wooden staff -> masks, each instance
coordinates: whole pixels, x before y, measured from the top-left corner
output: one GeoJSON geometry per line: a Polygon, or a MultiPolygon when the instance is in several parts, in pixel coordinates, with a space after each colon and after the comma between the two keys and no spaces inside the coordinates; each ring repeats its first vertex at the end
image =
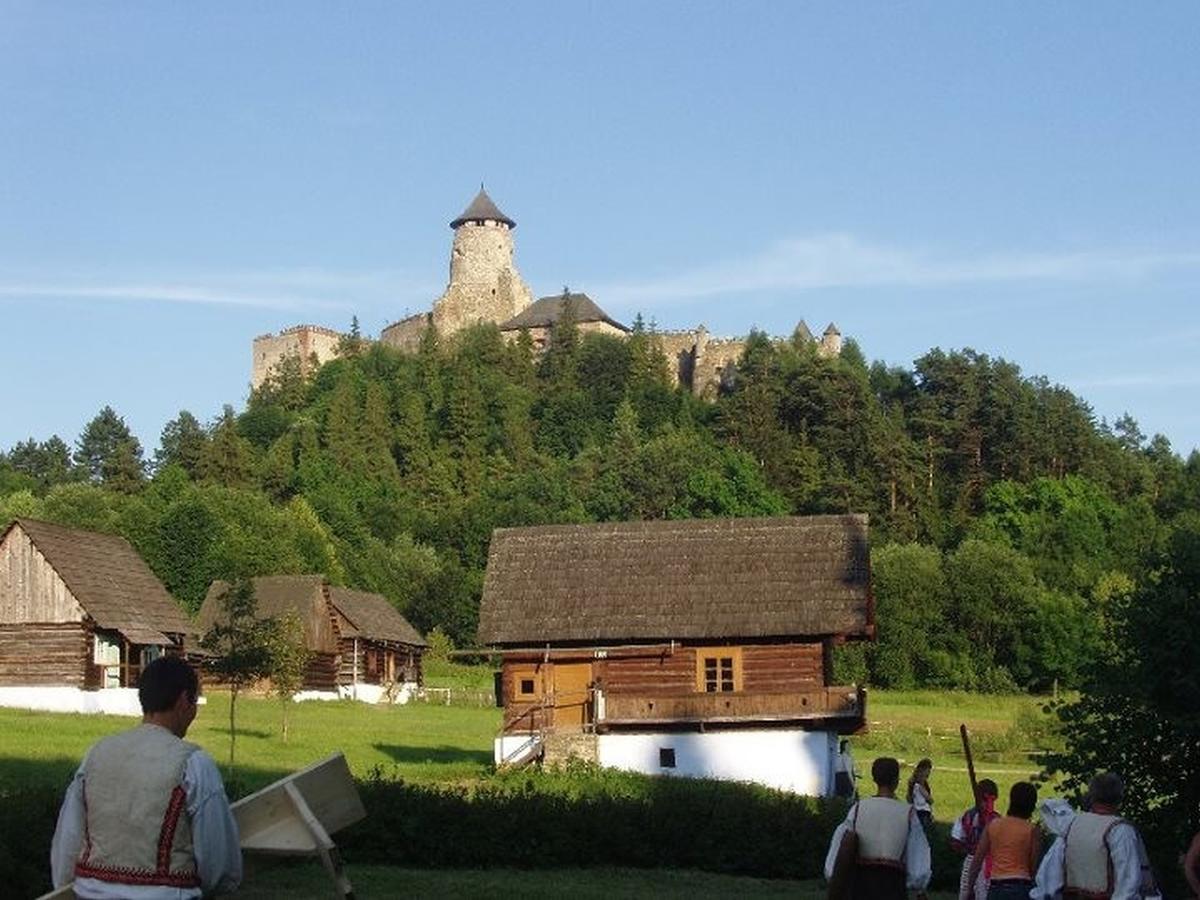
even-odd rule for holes
{"type": "Polygon", "coordinates": [[[960,734],[963,746],[972,795],[977,806],[981,803],[976,777],[967,726],[964,723],[960,725],[960,734]]]}

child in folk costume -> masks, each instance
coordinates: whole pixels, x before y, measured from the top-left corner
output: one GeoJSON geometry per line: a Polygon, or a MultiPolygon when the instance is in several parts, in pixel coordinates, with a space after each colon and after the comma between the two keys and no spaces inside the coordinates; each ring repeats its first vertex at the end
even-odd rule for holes
{"type": "Polygon", "coordinates": [[[851,807],[844,822],[835,830],[825,864],[825,873],[830,882],[830,895],[856,900],[906,900],[909,890],[915,890],[922,899],[931,876],[931,853],[924,830],[910,806],[896,798],[895,793],[899,783],[899,763],[893,758],[881,757],[872,764],[872,777],[877,786],[877,795],[860,800],[851,807]]]}
{"type": "Polygon", "coordinates": [[[928,783],[928,779],[932,769],[932,760],[925,758],[919,761],[908,783],[907,790],[907,801],[911,804],[923,826],[928,829],[932,823],[932,809],[933,801],[931,789],[928,783]]]}
{"type": "Polygon", "coordinates": [[[1018,782],[1011,787],[1009,805],[1006,815],[989,823],[981,838],[967,877],[968,883],[973,883],[986,860],[991,866],[987,900],[1026,900],[1029,896],[1041,849],[1040,833],[1030,820],[1037,802],[1037,788],[1029,782],[1018,782]]]}
{"type": "Polygon", "coordinates": [[[998,796],[998,786],[990,779],[982,779],[977,786],[978,803],[963,813],[953,824],[950,837],[951,847],[957,852],[965,855],[960,878],[959,895],[960,900],[986,900],[990,865],[985,861],[973,885],[969,885],[967,880],[974,854],[984,830],[993,819],[1000,818],[995,809],[995,802],[998,796]]]}

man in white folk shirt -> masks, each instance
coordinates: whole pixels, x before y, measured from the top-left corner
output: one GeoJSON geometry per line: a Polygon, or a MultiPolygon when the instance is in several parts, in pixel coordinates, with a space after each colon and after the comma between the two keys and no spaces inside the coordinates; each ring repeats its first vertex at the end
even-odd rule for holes
{"type": "Polygon", "coordinates": [[[218,769],[210,754],[183,739],[197,712],[198,682],[194,670],[178,657],[160,657],[145,667],[139,680],[139,698],[143,712],[143,723],[132,730],[103,739],[90,748],[68,788],[60,813],[51,849],[52,882],[57,889],[74,880],[75,895],[90,900],[186,900],[236,890],[242,878],[242,862],[237,829],[218,769]]]}
{"type": "Polygon", "coordinates": [[[1089,786],[1090,811],[1074,814],[1061,829],[1059,835],[1039,866],[1035,885],[1030,894],[1032,900],[1136,900],[1161,896],[1154,884],[1142,842],[1134,826],[1118,815],[1124,792],[1123,780],[1113,772],[1094,776],[1089,786]]]}
{"type": "Polygon", "coordinates": [[[877,790],[876,796],[861,799],[851,807],[844,822],[835,830],[825,864],[825,878],[832,880],[842,842],[847,832],[854,832],[857,838],[857,852],[849,896],[854,900],[905,900],[911,889],[922,899],[931,876],[931,852],[925,832],[911,807],[894,796],[900,780],[899,762],[893,758],[881,757],[874,761],[871,771],[877,790]]]}

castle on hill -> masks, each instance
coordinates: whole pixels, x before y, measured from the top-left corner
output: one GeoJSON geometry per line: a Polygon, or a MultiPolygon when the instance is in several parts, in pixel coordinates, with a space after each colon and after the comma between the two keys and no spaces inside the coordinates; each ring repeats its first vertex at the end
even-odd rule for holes
{"type": "MultiPolygon", "coordinates": [[[[414,351],[426,329],[432,327],[443,338],[475,324],[494,323],[510,341],[527,331],[536,352],[544,349],[558,320],[569,310],[581,333],[598,333],[624,337],[631,329],[610,316],[586,293],[567,293],[535,299],[516,266],[513,233],[517,223],[498,209],[483,187],[461,215],[450,222],[453,233],[448,286],[429,311],[406,317],[383,328],[378,342],[408,352],[414,351]]],[[[673,380],[699,395],[713,395],[745,349],[747,337],[727,338],[710,336],[703,324],[692,330],[657,332],[673,380]]],[[[332,329],[307,323],[253,339],[252,389],[260,388],[287,357],[298,357],[303,372],[336,358],[343,335],[332,329]]],[[[813,342],[821,356],[835,356],[841,352],[841,334],[832,322],[818,340],[801,320],[793,336],[813,342]]]]}

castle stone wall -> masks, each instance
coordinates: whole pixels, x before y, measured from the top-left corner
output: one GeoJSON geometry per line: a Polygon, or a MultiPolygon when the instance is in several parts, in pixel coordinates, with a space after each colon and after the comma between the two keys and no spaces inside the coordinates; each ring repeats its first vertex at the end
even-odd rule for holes
{"type": "Polygon", "coordinates": [[[262,335],[254,339],[252,347],[252,372],[251,385],[253,389],[258,389],[265,383],[274,368],[288,356],[299,357],[302,372],[306,374],[312,370],[314,357],[317,367],[337,357],[337,349],[343,335],[332,329],[314,325],[297,325],[275,334],[262,335]]]}
{"type": "Polygon", "coordinates": [[[668,370],[673,386],[680,385],[690,386],[692,382],[698,331],[670,331],[657,333],[657,337],[667,362],[668,370]]]}
{"type": "Polygon", "coordinates": [[[431,317],[430,313],[420,313],[406,318],[384,328],[380,335],[380,342],[386,345],[405,352],[416,352],[422,336],[429,324],[431,317]]]}
{"type": "MultiPolygon", "coordinates": [[[[528,331],[533,349],[537,352],[544,350],[550,343],[552,332],[552,327],[532,327],[525,329],[509,329],[502,332],[505,339],[509,341],[517,341],[522,330],[528,331]]],[[[623,330],[603,321],[578,322],[576,327],[580,335],[592,333],[609,335],[614,337],[623,338],[628,334],[623,330]]]]}
{"type": "Polygon", "coordinates": [[[532,304],[532,293],[515,267],[512,231],[503,223],[486,221],[481,224],[466,222],[455,230],[450,263],[450,281],[446,290],[433,306],[432,321],[439,334],[447,335],[479,322],[505,322],[532,304]]]}
{"type": "Polygon", "coordinates": [[[736,363],[746,348],[746,338],[708,338],[702,346],[698,346],[691,382],[692,392],[697,395],[710,398],[715,396],[723,382],[732,376],[736,363]]]}

